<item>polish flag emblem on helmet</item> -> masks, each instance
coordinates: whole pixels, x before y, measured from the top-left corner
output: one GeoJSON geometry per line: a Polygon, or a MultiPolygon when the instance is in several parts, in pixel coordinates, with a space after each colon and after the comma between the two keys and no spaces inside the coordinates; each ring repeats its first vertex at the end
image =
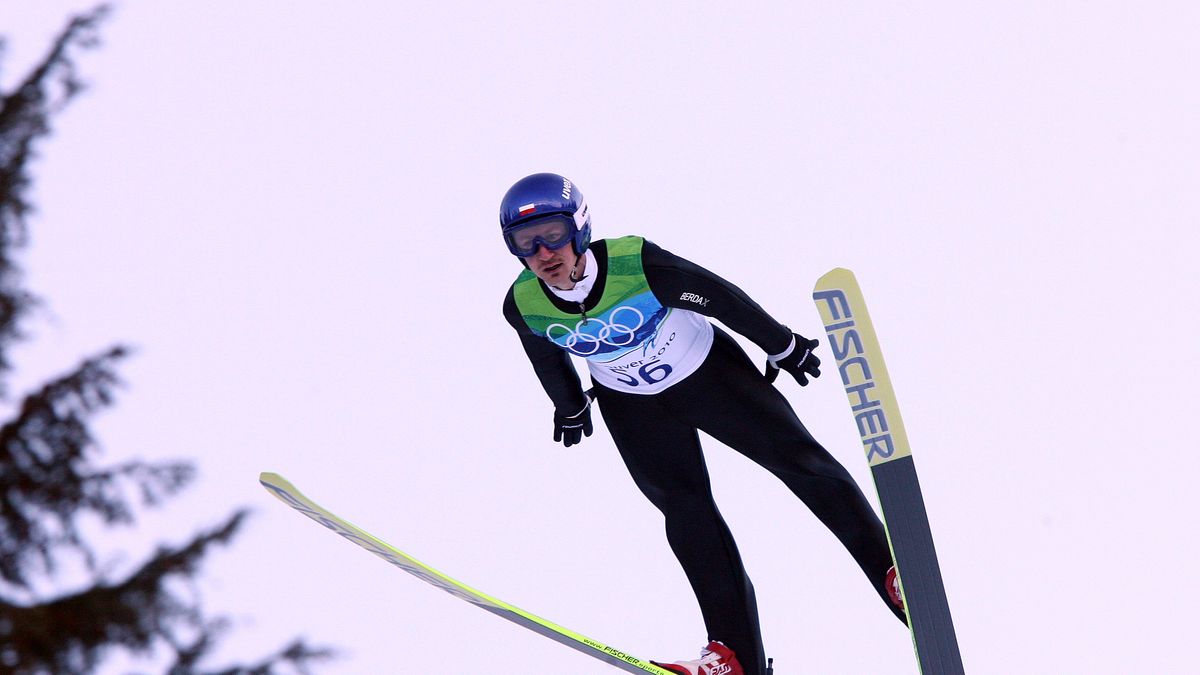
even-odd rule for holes
{"type": "Polygon", "coordinates": [[[534,212],[536,208],[536,204],[528,204],[519,207],[519,216],[521,217],[525,216],[534,212]]]}

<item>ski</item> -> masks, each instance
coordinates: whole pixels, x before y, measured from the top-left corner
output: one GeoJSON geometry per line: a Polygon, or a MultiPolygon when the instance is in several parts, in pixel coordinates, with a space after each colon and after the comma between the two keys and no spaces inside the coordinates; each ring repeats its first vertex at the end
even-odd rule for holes
{"type": "Polygon", "coordinates": [[[652,673],[660,675],[672,675],[670,671],[574,632],[472,588],[447,576],[384,542],[320,506],[305,496],[283,477],[272,472],[263,472],[259,479],[265,488],[289,506],[347,539],[422,580],[474,605],[553,640],[629,673],[652,673]]]}
{"type": "Polygon", "coordinates": [[[915,651],[921,672],[927,675],[952,675],[964,673],[961,657],[911,450],[876,334],[857,280],[851,270],[836,268],[818,279],[813,293],[864,448],[882,510],[884,523],[898,574],[915,651]]]}

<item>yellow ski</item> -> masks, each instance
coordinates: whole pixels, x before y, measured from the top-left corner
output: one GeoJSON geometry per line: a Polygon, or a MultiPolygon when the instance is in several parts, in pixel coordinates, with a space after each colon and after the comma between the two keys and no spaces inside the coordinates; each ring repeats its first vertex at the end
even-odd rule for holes
{"type": "Polygon", "coordinates": [[[551,639],[629,673],[653,673],[659,675],[672,675],[667,670],[557,625],[472,588],[447,576],[386,543],[328,511],[306,497],[282,476],[265,471],[260,476],[260,481],[267,490],[291,507],[347,539],[422,580],[472,604],[551,639]]]}
{"type": "Polygon", "coordinates": [[[964,672],[927,515],[909,443],[879,343],[857,280],[850,270],[837,268],[820,277],[812,293],[827,335],[873,477],[900,582],[910,629],[921,672],[927,675],[956,675],[964,672]]]}

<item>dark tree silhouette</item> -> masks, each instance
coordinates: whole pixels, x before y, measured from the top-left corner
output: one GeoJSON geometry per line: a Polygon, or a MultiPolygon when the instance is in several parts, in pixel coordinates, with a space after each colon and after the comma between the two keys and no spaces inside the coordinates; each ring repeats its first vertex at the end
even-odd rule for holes
{"type": "MultiPolygon", "coordinates": [[[[0,672],[27,675],[94,672],[111,653],[123,650],[140,656],[173,652],[175,661],[165,669],[172,675],[264,675],[307,671],[312,662],[332,655],[298,640],[255,664],[208,671],[198,666],[228,627],[226,619],[205,617],[196,598],[179,592],[177,581],[192,579],[211,547],[232,541],[246,518],[245,510],[236,511],[223,523],[178,546],[160,545],[153,555],[125,578],[110,579],[100,571],[103,560],[81,533],[80,520],[90,516],[110,527],[135,525],[136,508],[156,506],[188,485],[195,473],[190,462],[131,462],[109,467],[97,466],[98,444],[89,429],[89,418],[112,404],[119,381],[115,370],[129,350],[119,344],[83,361],[76,368],[29,393],[13,408],[14,416],[0,428],[0,672]],[[91,578],[86,587],[45,597],[45,587],[55,587],[61,562],[81,561],[91,578]]],[[[12,91],[0,93],[0,401],[8,401],[9,348],[24,335],[20,326],[39,300],[22,286],[22,274],[13,257],[28,240],[30,166],[36,140],[49,134],[51,120],[83,89],[73,58],[80,50],[97,45],[99,25],[110,11],[103,5],[71,19],[43,60],[12,91]]],[[[0,60],[5,44],[0,38],[0,60]]]]}

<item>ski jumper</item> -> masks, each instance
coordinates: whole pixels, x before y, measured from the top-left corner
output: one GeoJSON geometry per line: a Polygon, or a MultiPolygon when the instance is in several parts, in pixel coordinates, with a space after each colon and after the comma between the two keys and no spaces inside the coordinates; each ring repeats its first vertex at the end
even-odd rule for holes
{"type": "Polygon", "coordinates": [[[587,403],[570,354],[586,358],[602,417],[636,485],[664,515],[667,538],[696,595],[710,640],[719,640],[733,649],[748,675],[762,675],[766,667],[754,591],[733,538],[714,501],[698,434],[702,430],[775,474],[831,530],[856,560],[885,604],[895,613],[881,582],[893,563],[882,524],[847,471],[810,435],[785,398],[766,379],[733,338],[704,317],[713,317],[772,355],[786,350],[793,334],[735,286],[707,270],[638,237],[593,241],[588,250],[595,258],[591,291],[582,302],[566,302],[526,269],[511,286],[504,302],[504,315],[517,333],[542,385],[560,413],[575,414],[587,403]]]}

